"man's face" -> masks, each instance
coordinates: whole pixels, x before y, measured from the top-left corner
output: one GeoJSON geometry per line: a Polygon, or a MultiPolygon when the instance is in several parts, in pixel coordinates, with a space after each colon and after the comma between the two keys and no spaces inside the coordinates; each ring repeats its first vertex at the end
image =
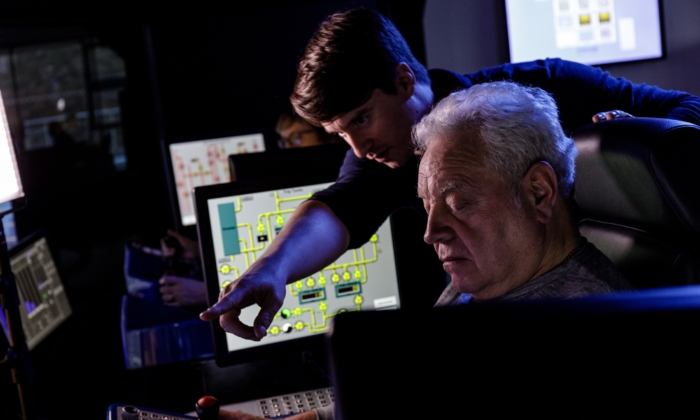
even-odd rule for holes
{"type": "Polygon", "coordinates": [[[518,209],[504,180],[484,168],[481,156],[483,146],[475,135],[461,133],[447,138],[435,138],[421,160],[419,170],[418,191],[428,214],[428,222],[424,240],[433,245],[445,269],[452,276],[452,283],[458,291],[471,294],[477,299],[490,299],[501,295],[530,279],[538,269],[538,262],[543,255],[542,228],[536,223],[534,211],[526,202],[518,209]]]}
{"type": "Polygon", "coordinates": [[[412,127],[422,115],[424,111],[419,109],[416,103],[406,91],[401,90],[396,94],[388,94],[376,88],[367,102],[331,122],[322,124],[326,131],[330,133],[336,133],[348,143],[358,157],[371,159],[384,164],[392,168],[398,168],[407,163],[413,154],[413,149],[411,143],[411,131],[412,127]]]}
{"type": "Polygon", "coordinates": [[[296,148],[314,146],[322,144],[322,142],[317,132],[310,124],[300,121],[294,121],[292,124],[279,131],[280,137],[280,146],[284,148],[296,148]]]}

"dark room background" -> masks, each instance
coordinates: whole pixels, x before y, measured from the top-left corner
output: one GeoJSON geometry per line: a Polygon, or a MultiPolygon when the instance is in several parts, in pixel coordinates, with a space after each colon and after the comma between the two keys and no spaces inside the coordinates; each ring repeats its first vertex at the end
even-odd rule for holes
{"type": "MultiPolygon", "coordinates": [[[[188,366],[132,372],[124,369],[119,326],[121,297],[124,293],[124,242],[132,238],[156,242],[174,224],[166,184],[161,142],[239,132],[263,132],[268,150],[276,147],[275,124],[288,99],[296,75],[296,63],[308,39],[324,17],[335,11],[360,6],[376,8],[392,18],[418,58],[431,67],[439,67],[466,73],[505,62],[508,58],[503,6],[500,0],[449,0],[263,1],[250,6],[231,2],[226,8],[206,2],[190,4],[187,10],[167,9],[149,3],[108,1],[96,4],[87,1],[58,4],[46,1],[0,4],[0,85],[28,202],[26,208],[5,219],[8,234],[19,240],[35,232],[44,232],[53,246],[74,312],[70,320],[31,353],[41,411],[49,418],[72,417],[61,407],[79,396],[84,403],[80,417],[104,416],[108,405],[121,400],[176,411],[190,411],[200,386],[198,374],[188,366]]],[[[662,4],[666,54],[664,59],[602,66],[614,76],[700,95],[700,82],[696,75],[700,62],[700,1],[663,0],[662,4]]]]}

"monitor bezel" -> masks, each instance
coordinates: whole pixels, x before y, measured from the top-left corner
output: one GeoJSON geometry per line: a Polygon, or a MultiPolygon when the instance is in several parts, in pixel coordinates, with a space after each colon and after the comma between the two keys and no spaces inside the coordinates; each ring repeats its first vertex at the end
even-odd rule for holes
{"type": "MultiPolygon", "coordinates": [[[[10,259],[14,258],[18,254],[24,251],[40,239],[44,238],[49,245],[49,249],[52,254],[53,259],[54,249],[50,244],[47,236],[47,232],[41,229],[31,233],[24,237],[18,240],[17,244],[13,247],[8,252],[10,259]]],[[[54,265],[56,262],[54,259],[54,265]]]]}
{"type": "Polygon", "coordinates": [[[26,196],[23,196],[0,203],[1,204],[9,204],[8,209],[4,210],[0,210],[0,218],[1,218],[8,214],[17,212],[19,210],[23,209],[26,205],[27,199],[26,201],[26,196]]]}
{"type": "MultiPolygon", "coordinates": [[[[250,166],[263,166],[268,160],[276,164],[280,164],[288,162],[301,161],[317,161],[321,159],[326,159],[330,156],[333,159],[339,158],[340,162],[336,168],[324,165],[315,165],[312,171],[317,172],[322,168],[331,172],[334,180],[338,176],[342,163],[351,149],[349,145],[345,142],[321,144],[311,147],[307,147],[284,149],[272,149],[263,153],[237,154],[228,156],[230,175],[232,182],[236,182],[251,179],[259,179],[263,177],[275,178],[275,175],[267,176],[261,173],[252,174],[248,171],[250,166]],[[244,169],[240,167],[243,162],[244,169]]],[[[296,173],[297,170],[287,172],[296,173]]]]}
{"type": "Polygon", "coordinates": [[[170,145],[174,144],[213,140],[222,138],[260,134],[263,138],[263,146],[266,149],[255,153],[264,153],[267,148],[265,130],[259,129],[248,129],[246,130],[233,130],[205,133],[195,134],[184,136],[165,138],[161,139],[161,151],[164,170],[171,210],[172,225],[174,229],[188,236],[192,236],[196,235],[196,225],[182,225],[182,216],[180,212],[177,189],[175,184],[170,145]]]}
{"type": "MultiPolygon", "coordinates": [[[[530,398],[541,389],[525,390],[521,387],[512,387],[510,380],[514,379],[521,384],[535,376],[512,370],[513,366],[548,376],[558,371],[568,382],[544,381],[577,399],[579,390],[571,391],[572,385],[586,387],[601,395],[606,395],[563,366],[580,369],[580,362],[590,365],[591,358],[608,363],[606,369],[619,364],[631,367],[643,377],[650,373],[658,376],[683,373],[684,364],[700,372],[696,358],[682,355],[657,335],[660,331],[671,330],[678,341],[687,340],[700,316],[700,285],[684,285],[641,290],[623,291],[563,299],[559,298],[492,302],[476,305],[460,305],[417,310],[402,310],[391,313],[349,313],[338,315],[334,329],[327,337],[331,373],[334,380],[336,411],[346,418],[360,418],[368,412],[381,416],[387,412],[400,417],[404,412],[397,413],[396,407],[415,413],[431,413],[430,418],[443,418],[454,413],[454,405],[435,405],[432,395],[454,393],[446,400],[453,401],[460,397],[483,401],[483,395],[504,401],[504,392],[517,391],[507,399],[513,403],[504,409],[520,416],[526,411],[548,419],[569,411],[578,413],[589,408],[582,405],[564,407],[556,398],[545,401],[530,398]],[[462,387],[451,386],[455,378],[468,378],[485,394],[477,396],[462,387]],[[618,336],[634,338],[640,352],[628,352],[630,344],[623,350],[618,347],[626,342],[623,338],[615,344],[607,339],[618,336]],[[405,369],[403,358],[391,357],[408,349],[419,355],[409,369],[405,369]],[[422,382],[436,385],[426,390],[417,387],[420,400],[410,401],[411,393],[405,393],[413,384],[422,382]],[[507,387],[484,386],[483,378],[493,378],[507,387]],[[378,390],[386,390],[381,399],[357,399],[358,395],[376,395],[378,390]],[[382,382],[368,380],[367,372],[382,372],[382,382]],[[376,352],[363,352],[362,348],[365,342],[375,342],[376,352]],[[430,331],[429,339],[416,340],[415,331],[430,331]],[[512,401],[512,397],[527,395],[530,405],[512,401]],[[597,346],[599,351],[592,353],[579,350],[582,346],[597,346]],[[456,353],[448,370],[444,359],[456,353]],[[535,354],[540,360],[535,361],[522,353],[535,354]],[[501,357],[510,351],[509,359],[501,357]],[[405,381],[410,376],[417,379],[405,381]],[[656,322],[648,323],[655,316],[656,322]]],[[[599,381],[609,381],[620,390],[630,391],[617,383],[630,380],[618,371],[611,371],[610,377],[599,377],[599,381]]],[[[469,413],[483,412],[483,417],[493,416],[494,404],[474,404],[469,413]]],[[[612,397],[627,416],[629,398],[612,397]]],[[[598,413],[607,400],[599,398],[590,414],[598,413]]],[[[663,401],[664,409],[678,401],[663,401]]],[[[640,415],[647,405],[640,405],[640,415]]],[[[695,399],[685,399],[692,405],[695,399]]]]}
{"type": "MultiPolygon", "coordinates": [[[[667,55],[666,36],[663,5],[663,0],[656,0],[659,14],[659,34],[661,50],[661,55],[657,57],[642,58],[616,61],[608,61],[591,64],[585,64],[595,67],[602,67],[607,66],[642,62],[667,59],[667,55]]],[[[500,11],[503,21],[503,34],[505,42],[505,50],[506,58],[508,63],[514,63],[511,55],[510,34],[510,26],[508,21],[507,0],[503,0],[499,3],[501,11],[500,11]]],[[[540,57],[540,59],[544,59],[548,57],[540,57]]]]}
{"type": "MultiPolygon", "coordinates": [[[[210,217],[208,207],[208,200],[223,197],[270,191],[301,186],[334,182],[336,178],[332,178],[327,174],[301,174],[294,176],[269,178],[257,180],[244,180],[231,183],[198,187],[194,189],[198,236],[204,276],[207,291],[208,305],[213,305],[218,299],[220,289],[216,266],[207,263],[214,254],[213,240],[210,229],[202,229],[202,226],[210,226],[210,217]]],[[[281,352],[325,351],[325,334],[318,334],[277,343],[262,345],[229,352],[226,337],[226,333],[217,320],[211,321],[212,335],[214,340],[215,362],[219,367],[230,366],[278,357],[281,352]]],[[[402,284],[396,259],[393,260],[397,275],[399,302],[402,302],[402,284]]],[[[390,225],[392,233],[392,245],[396,251],[394,227],[390,225]]]]}
{"type": "MultiPolygon", "coordinates": [[[[65,296],[72,312],[48,334],[35,344],[29,351],[33,353],[45,347],[44,343],[52,341],[57,332],[72,318],[75,310],[71,297],[72,292],[70,284],[66,282],[64,269],[61,265],[61,261],[57,258],[58,254],[58,250],[53,244],[52,234],[44,229],[38,229],[18,240],[17,244],[8,250],[8,254],[10,261],[20,254],[26,251],[37,242],[42,239],[46,240],[46,244],[58,276],[64,290],[65,296]]],[[[2,331],[1,335],[6,338],[6,333],[2,331]]],[[[28,339],[22,330],[25,341],[28,339]]],[[[15,288],[16,286],[16,278],[15,280],[15,288]]]]}

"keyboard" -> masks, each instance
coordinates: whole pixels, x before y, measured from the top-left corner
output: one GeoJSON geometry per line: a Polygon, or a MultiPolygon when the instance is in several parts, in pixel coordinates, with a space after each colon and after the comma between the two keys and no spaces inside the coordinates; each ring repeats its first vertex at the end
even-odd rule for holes
{"type": "MultiPolygon", "coordinates": [[[[309,411],[316,408],[328,406],[334,402],[333,390],[331,387],[293,393],[226,405],[221,406],[221,409],[232,411],[240,411],[260,417],[274,419],[279,419],[303,412],[309,411]]],[[[107,415],[107,420],[197,420],[199,416],[194,412],[180,414],[131,405],[115,403],[108,408],[107,415]]]]}
{"type": "Polygon", "coordinates": [[[287,394],[265,398],[239,403],[224,405],[220,408],[231,411],[240,411],[266,418],[280,418],[295,414],[330,405],[334,402],[333,388],[330,387],[287,394]]]}

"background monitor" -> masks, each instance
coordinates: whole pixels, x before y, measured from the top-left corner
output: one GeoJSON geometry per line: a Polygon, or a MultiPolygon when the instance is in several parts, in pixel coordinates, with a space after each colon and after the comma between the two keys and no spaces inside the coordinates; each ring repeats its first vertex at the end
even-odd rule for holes
{"type": "Polygon", "coordinates": [[[194,187],[231,182],[228,155],[261,152],[265,150],[264,138],[262,133],[252,133],[221,136],[206,138],[181,140],[168,144],[166,149],[169,182],[175,219],[182,226],[192,226],[196,224],[196,219],[192,191],[194,187]]]}
{"type": "Polygon", "coordinates": [[[237,181],[300,175],[302,173],[316,173],[323,172],[323,176],[334,180],[338,175],[342,164],[350,147],[346,142],[307,147],[273,150],[258,154],[241,154],[229,156],[229,166],[231,173],[231,181],[237,181]]]}
{"type": "Polygon", "coordinates": [[[505,0],[510,58],[510,62],[520,62],[555,57],[592,65],[652,59],[664,57],[659,0],[505,0]]]}
{"type": "MultiPolygon", "coordinates": [[[[213,321],[216,363],[223,366],[269,358],[295,349],[302,350],[322,348],[324,335],[337,313],[400,308],[399,286],[396,270],[391,225],[387,220],[367,243],[357,249],[350,250],[322,271],[287,285],[285,301],[268,330],[268,335],[260,341],[245,340],[224,332],[217,323],[213,321]]],[[[315,176],[277,178],[201,187],[195,189],[200,244],[210,305],[216,302],[222,288],[238,279],[250,265],[263,255],[288,220],[295,208],[315,192],[325,188],[332,183],[315,176]]],[[[241,316],[243,322],[251,326],[259,308],[253,305],[243,310],[241,316]]],[[[301,248],[296,251],[302,254],[307,250],[301,248]]]]}
{"type": "MultiPolygon", "coordinates": [[[[14,274],[20,303],[19,311],[27,345],[30,350],[35,347],[71,315],[72,310],[45,237],[31,234],[10,251],[10,257],[11,269],[14,274]]],[[[6,337],[8,333],[4,310],[0,314],[0,318],[6,337]]]]}

